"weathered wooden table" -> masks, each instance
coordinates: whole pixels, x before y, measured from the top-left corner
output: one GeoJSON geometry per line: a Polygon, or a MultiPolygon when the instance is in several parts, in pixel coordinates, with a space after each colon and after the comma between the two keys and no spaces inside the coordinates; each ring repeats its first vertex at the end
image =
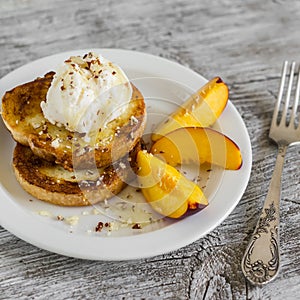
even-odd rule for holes
{"type": "Polygon", "coordinates": [[[230,98],[243,118],[250,135],[253,153],[253,167],[248,187],[239,204],[224,222],[207,236],[177,251],[151,258],[124,262],[96,262],[69,258],[41,250],[19,239],[0,226],[0,299],[300,299],[300,227],[298,223],[300,211],[299,147],[289,148],[283,175],[281,211],[281,269],[278,278],[273,282],[261,288],[253,287],[246,282],[241,272],[240,261],[256,222],[265,197],[275,160],[276,148],[268,139],[268,131],[279,82],[282,61],[286,59],[300,61],[300,2],[296,0],[286,1],[240,1],[236,0],[210,1],[145,1],[102,1],[58,0],[48,1],[26,0],[1,0],[0,5],[0,47],[1,51],[0,78],[19,66],[41,57],[63,51],[79,48],[120,48],[136,50],[161,56],[189,67],[207,78],[219,75],[230,85],[230,98]]]}

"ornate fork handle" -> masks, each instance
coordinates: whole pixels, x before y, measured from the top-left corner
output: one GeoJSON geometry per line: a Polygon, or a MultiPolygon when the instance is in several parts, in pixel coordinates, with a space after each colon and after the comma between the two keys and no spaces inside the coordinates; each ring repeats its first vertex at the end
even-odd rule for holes
{"type": "Polygon", "coordinates": [[[279,208],[281,193],[281,177],[287,146],[278,144],[278,153],[274,170],[265,202],[262,211],[255,229],[242,260],[242,270],[248,281],[254,285],[262,285],[269,282],[275,278],[279,270],[279,221],[279,208]]]}

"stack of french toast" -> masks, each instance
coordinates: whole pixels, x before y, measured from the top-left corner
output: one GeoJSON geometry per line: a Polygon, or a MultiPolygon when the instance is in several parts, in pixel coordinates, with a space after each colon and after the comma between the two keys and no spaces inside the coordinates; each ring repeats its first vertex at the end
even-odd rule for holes
{"type": "Polygon", "coordinates": [[[48,90],[55,74],[54,72],[49,72],[45,76],[18,86],[6,92],[2,100],[2,119],[16,142],[13,157],[13,168],[17,179],[23,188],[34,197],[54,204],[66,206],[81,206],[90,205],[109,198],[118,193],[134,178],[136,169],[136,154],[141,148],[141,138],[144,131],[146,120],[146,109],[144,99],[141,93],[132,83],[132,96],[127,110],[120,117],[113,120],[104,127],[100,128],[95,139],[88,141],[82,133],[70,131],[64,126],[53,124],[46,119],[41,108],[41,102],[45,101],[48,90]]]}

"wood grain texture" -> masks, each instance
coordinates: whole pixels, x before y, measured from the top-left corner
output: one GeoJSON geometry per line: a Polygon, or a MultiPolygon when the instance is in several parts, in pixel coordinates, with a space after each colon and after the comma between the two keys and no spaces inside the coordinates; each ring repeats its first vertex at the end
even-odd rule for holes
{"type": "Polygon", "coordinates": [[[237,207],[221,225],[205,237],[175,252],[151,258],[126,262],[95,262],[68,258],[39,249],[19,239],[0,227],[0,299],[252,299],[280,299],[291,300],[300,298],[300,226],[298,222],[300,213],[300,149],[295,147],[289,148],[283,175],[281,211],[281,270],[277,279],[263,288],[255,288],[246,283],[240,268],[240,262],[265,197],[275,161],[276,148],[267,138],[271,116],[279,82],[282,61],[286,59],[300,61],[300,2],[296,0],[284,1],[241,1],[235,0],[205,1],[171,0],[160,1],[134,0],[130,1],[62,0],[43,1],[33,0],[0,0],[0,46],[1,52],[0,77],[28,62],[47,55],[76,48],[86,48],[99,47],[137,50],[161,56],[188,66],[208,78],[220,75],[230,88],[230,98],[242,116],[248,129],[251,140],[253,153],[253,167],[248,188],[237,207]]]}

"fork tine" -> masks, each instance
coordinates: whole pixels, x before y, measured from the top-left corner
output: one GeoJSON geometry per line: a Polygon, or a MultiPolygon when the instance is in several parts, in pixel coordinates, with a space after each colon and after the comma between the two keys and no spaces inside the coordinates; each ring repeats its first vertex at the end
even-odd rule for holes
{"type": "Polygon", "coordinates": [[[296,118],[298,106],[300,93],[300,67],[299,65],[297,76],[297,83],[295,95],[295,99],[293,105],[291,119],[289,127],[294,126],[296,127],[296,118]]]}
{"type": "Polygon", "coordinates": [[[295,62],[292,62],[290,69],[289,79],[287,92],[286,97],[282,114],[282,118],[281,119],[280,124],[287,125],[287,113],[289,106],[290,99],[293,83],[294,72],[295,66],[295,62]]]}
{"type": "Polygon", "coordinates": [[[285,79],[287,71],[288,61],[285,61],[282,68],[281,81],[279,90],[277,100],[274,111],[273,110],[272,125],[273,127],[277,125],[278,121],[277,122],[279,110],[280,108],[280,104],[282,100],[284,88],[285,83],[285,79]]]}

